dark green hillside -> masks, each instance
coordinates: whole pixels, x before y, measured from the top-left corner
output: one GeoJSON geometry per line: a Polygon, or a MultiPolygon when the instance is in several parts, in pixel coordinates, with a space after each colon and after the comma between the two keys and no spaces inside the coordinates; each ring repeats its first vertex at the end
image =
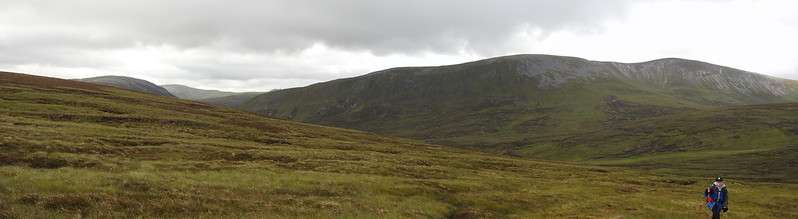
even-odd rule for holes
{"type": "MultiPolygon", "coordinates": [[[[269,119],[246,113],[213,107],[203,104],[79,82],[0,72],[0,218],[89,218],[134,217],[154,218],[169,217],[301,218],[562,218],[574,217],[691,218],[707,216],[698,194],[707,182],[706,178],[653,175],[619,167],[596,167],[509,158],[419,143],[411,140],[381,137],[362,132],[269,119]]],[[[798,217],[798,187],[791,184],[768,184],[733,180],[736,201],[729,217],[798,217]]]]}
{"type": "Polygon", "coordinates": [[[261,95],[244,105],[244,109],[266,115],[313,123],[371,131],[383,134],[421,139],[435,143],[486,148],[504,147],[528,139],[575,135],[590,130],[599,130],[610,124],[701,109],[708,109],[724,106],[798,101],[798,86],[795,82],[696,61],[680,59],[665,59],[633,64],[591,61],[578,58],[540,55],[516,55],[450,66],[394,68],[354,78],[337,80],[299,88],[282,90],[261,95]]]}

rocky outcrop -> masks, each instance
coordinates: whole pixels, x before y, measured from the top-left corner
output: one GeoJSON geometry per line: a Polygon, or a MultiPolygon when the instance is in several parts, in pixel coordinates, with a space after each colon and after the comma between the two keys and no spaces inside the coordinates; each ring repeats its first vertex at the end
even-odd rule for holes
{"type": "Polygon", "coordinates": [[[761,94],[776,96],[784,96],[792,92],[796,92],[789,86],[791,81],[787,80],[741,70],[697,61],[681,59],[670,58],[646,62],[629,64],[623,63],[609,63],[616,69],[619,77],[644,82],[662,87],[677,86],[694,86],[727,91],[731,91],[746,95],[761,94]]]}

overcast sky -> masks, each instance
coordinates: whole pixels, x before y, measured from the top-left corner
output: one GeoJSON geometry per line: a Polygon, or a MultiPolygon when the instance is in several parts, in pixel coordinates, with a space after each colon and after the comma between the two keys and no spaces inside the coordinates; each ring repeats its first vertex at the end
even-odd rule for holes
{"type": "Polygon", "coordinates": [[[355,76],[391,67],[453,64],[496,56],[523,53],[566,55],[605,61],[637,62],[666,57],[677,57],[695,59],[780,77],[798,80],[798,1],[712,0],[693,1],[557,0],[398,0],[392,1],[362,0],[239,0],[235,1],[189,0],[182,1],[154,0],[117,1],[105,0],[0,0],[0,70],[66,78],[80,78],[104,75],[123,75],[145,79],[160,84],[178,83],[201,88],[237,91],[256,91],[302,86],[338,78],[355,76]]]}

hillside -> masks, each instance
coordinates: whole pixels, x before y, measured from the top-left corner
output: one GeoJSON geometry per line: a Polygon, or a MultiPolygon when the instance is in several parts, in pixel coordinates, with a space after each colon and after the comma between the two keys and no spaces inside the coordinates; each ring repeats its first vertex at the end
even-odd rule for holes
{"type": "MultiPolygon", "coordinates": [[[[524,139],[507,145],[501,150],[516,155],[549,159],[580,161],[595,164],[628,166],[678,174],[695,175],[721,175],[738,178],[745,178],[772,181],[798,181],[798,154],[798,103],[725,107],[706,110],[698,110],[670,115],[611,123],[599,130],[590,130],[574,135],[524,139]]],[[[623,111],[622,106],[616,110],[623,111]]]]}
{"type": "Polygon", "coordinates": [[[89,78],[81,79],[76,79],[79,81],[98,84],[106,85],[125,89],[147,93],[156,95],[173,97],[175,96],[165,89],[148,81],[129,77],[121,76],[102,76],[98,77],[89,78]]]}
{"type": "Polygon", "coordinates": [[[376,72],[358,77],[331,81],[300,88],[282,90],[261,95],[246,103],[242,108],[259,114],[305,122],[370,131],[383,134],[420,139],[434,143],[485,148],[501,147],[528,139],[575,135],[588,131],[597,131],[614,123],[726,106],[790,102],[798,101],[798,83],[791,81],[697,61],[671,58],[639,63],[600,62],[571,57],[540,55],[516,55],[448,66],[395,68],[376,72]]]}
{"type": "MultiPolygon", "coordinates": [[[[411,140],[381,137],[362,132],[269,119],[250,114],[188,101],[151,95],[81,82],[9,73],[0,73],[0,218],[146,217],[329,218],[476,218],[629,217],[689,218],[706,216],[698,195],[707,178],[653,175],[625,168],[587,166],[510,158],[419,143],[411,140]]],[[[737,200],[729,217],[797,217],[798,186],[790,184],[768,184],[735,180],[731,181],[737,200]],[[759,195],[766,192],[774,195],[766,197],[759,195]]]]}

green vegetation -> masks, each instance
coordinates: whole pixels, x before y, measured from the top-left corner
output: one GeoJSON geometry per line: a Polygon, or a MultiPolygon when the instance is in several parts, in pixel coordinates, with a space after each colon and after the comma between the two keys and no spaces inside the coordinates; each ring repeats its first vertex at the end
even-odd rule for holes
{"type": "MultiPolygon", "coordinates": [[[[603,218],[691,218],[707,216],[700,194],[708,179],[704,177],[682,177],[664,173],[656,175],[622,167],[600,167],[502,157],[478,152],[441,147],[404,139],[382,137],[362,132],[282,121],[192,102],[76,82],[0,72],[0,218],[144,217],[345,218],[562,218],[574,217],[603,218]]],[[[798,186],[791,184],[768,183],[744,180],[730,180],[734,198],[729,216],[738,218],[759,217],[781,218],[798,216],[798,186]]]]}
{"type": "Polygon", "coordinates": [[[515,147],[520,153],[532,157],[546,157],[552,159],[583,161],[594,164],[631,166],[686,175],[721,175],[768,181],[798,181],[798,171],[795,167],[798,154],[798,104],[768,104],[693,111],[665,116],[615,123],[602,129],[588,131],[578,135],[558,138],[540,139],[530,145],[515,147]]]}

